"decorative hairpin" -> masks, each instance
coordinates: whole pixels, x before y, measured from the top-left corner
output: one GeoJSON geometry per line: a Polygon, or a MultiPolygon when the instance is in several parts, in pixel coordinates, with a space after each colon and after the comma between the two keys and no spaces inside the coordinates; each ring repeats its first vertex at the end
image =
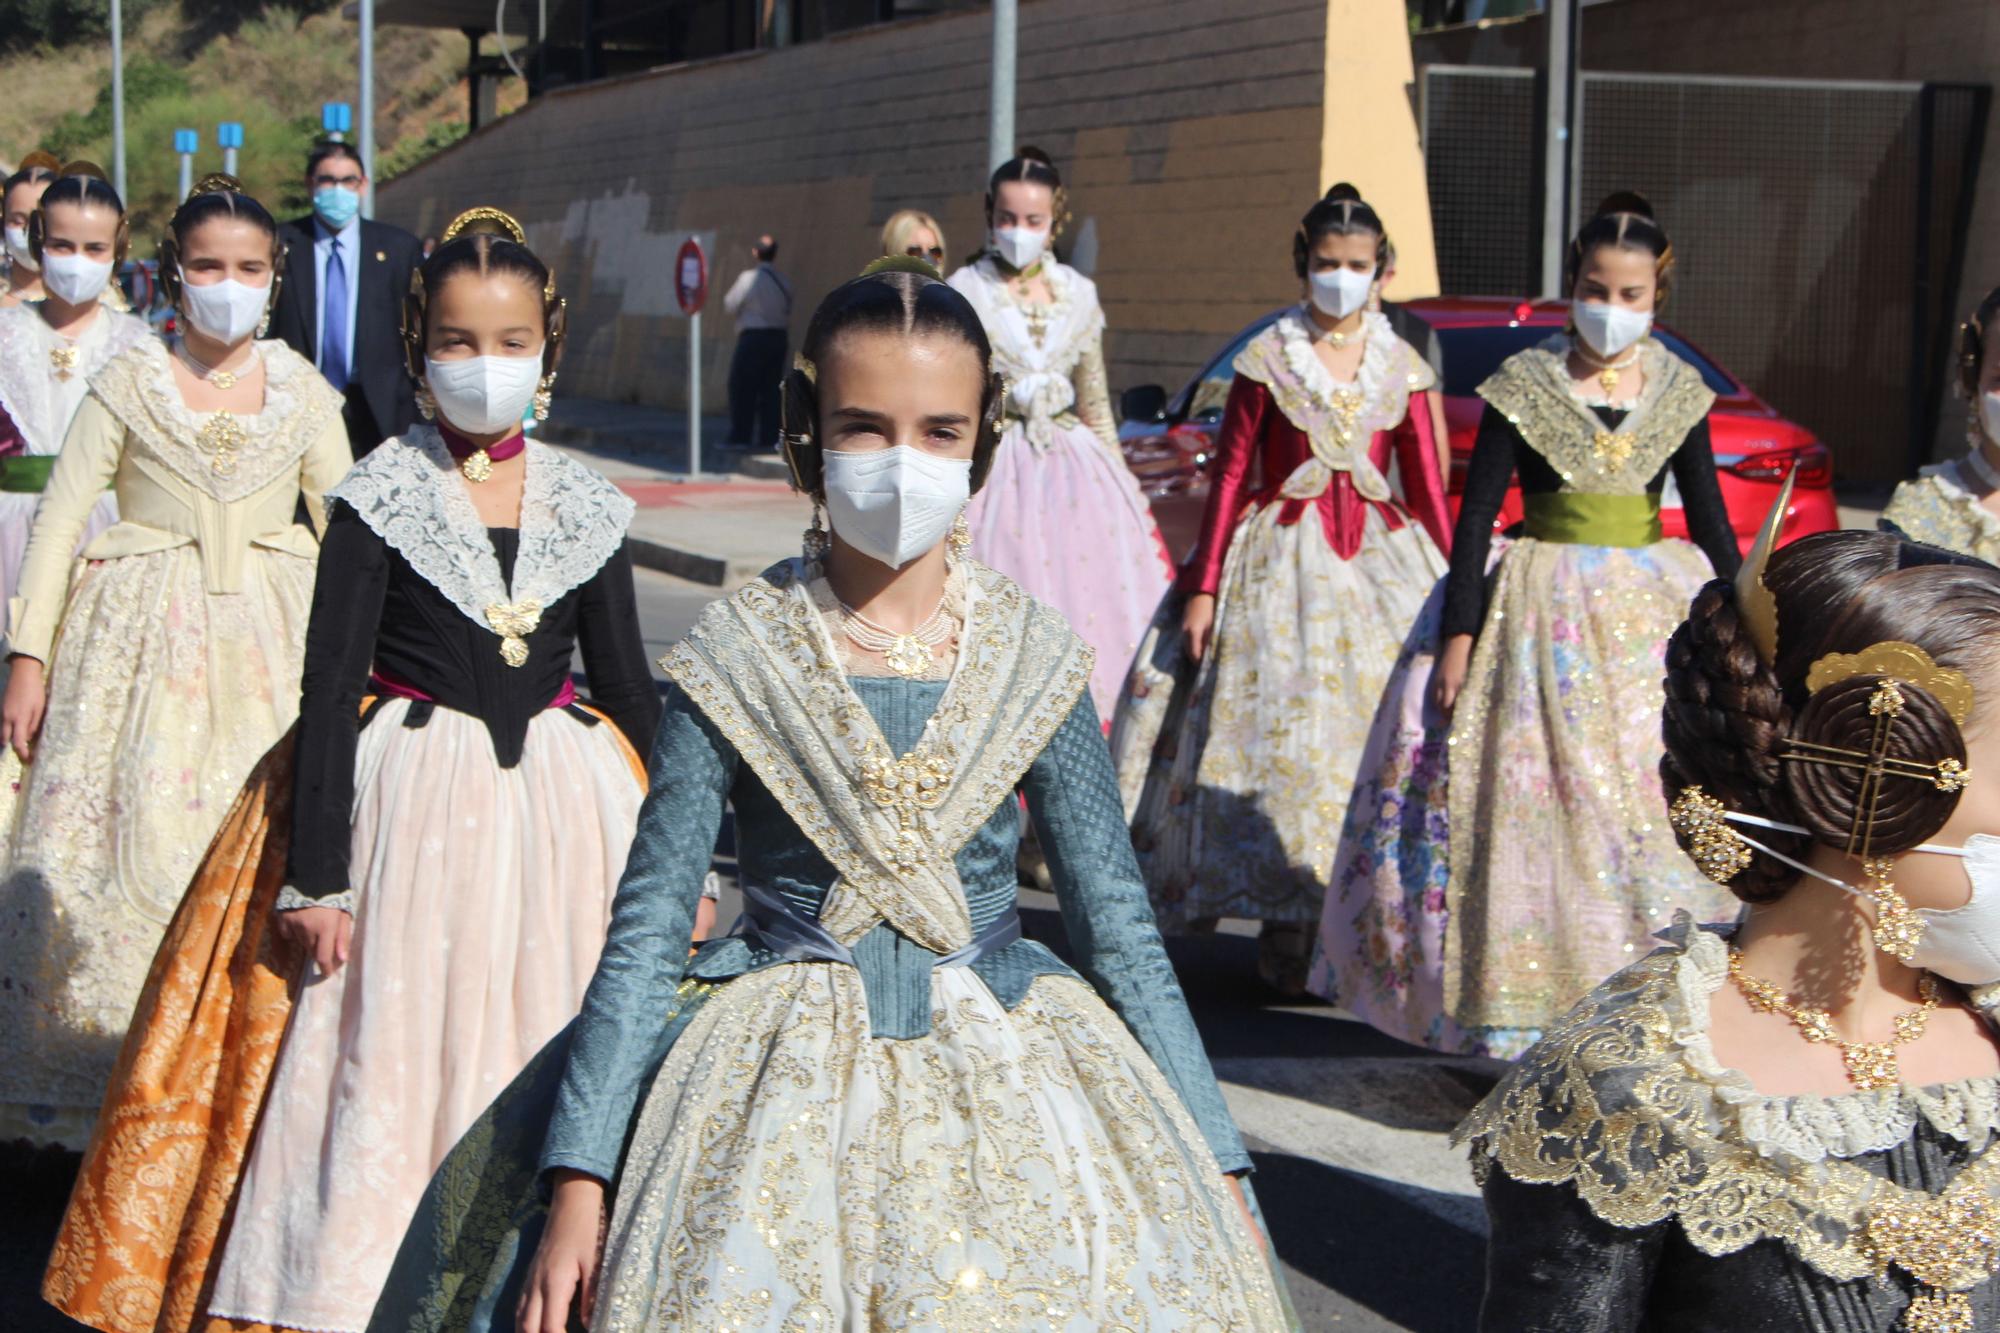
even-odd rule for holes
{"type": "Polygon", "coordinates": [[[1736,575],[1734,587],[1738,614],[1760,658],[1767,667],[1775,664],[1779,643],[1778,615],[1775,597],[1765,585],[1763,577],[1788,513],[1797,475],[1795,466],[1787,475],[1778,497],[1765,519],[1750,553],[1736,575]]]}

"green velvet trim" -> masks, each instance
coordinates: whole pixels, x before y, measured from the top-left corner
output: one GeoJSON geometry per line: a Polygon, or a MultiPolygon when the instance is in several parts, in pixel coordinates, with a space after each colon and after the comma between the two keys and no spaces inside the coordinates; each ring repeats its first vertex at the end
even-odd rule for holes
{"type": "Polygon", "coordinates": [[[1525,535],[1544,542],[1612,547],[1639,547],[1657,543],[1663,538],[1659,496],[1652,494],[1591,494],[1571,492],[1524,495],[1525,535]]]}

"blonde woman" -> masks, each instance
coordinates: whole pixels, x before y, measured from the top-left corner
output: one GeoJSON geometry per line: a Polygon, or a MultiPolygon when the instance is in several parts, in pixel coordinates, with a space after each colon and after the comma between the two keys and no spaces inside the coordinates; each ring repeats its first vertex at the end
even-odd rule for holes
{"type": "Polygon", "coordinates": [[[881,251],[884,256],[905,256],[923,259],[942,272],[946,262],[946,245],[944,232],[934,217],[920,210],[902,209],[891,215],[884,225],[881,234],[881,251]]]}

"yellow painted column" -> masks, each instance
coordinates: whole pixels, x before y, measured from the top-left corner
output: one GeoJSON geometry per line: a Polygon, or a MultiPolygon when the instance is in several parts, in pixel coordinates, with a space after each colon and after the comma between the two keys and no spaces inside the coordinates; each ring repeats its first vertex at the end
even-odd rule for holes
{"type": "Polygon", "coordinates": [[[1384,219],[1398,254],[1397,279],[1387,294],[1398,301],[1438,293],[1437,264],[1425,170],[1414,109],[1414,69],[1404,0],[1328,0],[1325,45],[1325,87],[1322,108],[1323,127],[1319,176],[1322,190],[1341,180],[1353,184],[1384,219]]]}

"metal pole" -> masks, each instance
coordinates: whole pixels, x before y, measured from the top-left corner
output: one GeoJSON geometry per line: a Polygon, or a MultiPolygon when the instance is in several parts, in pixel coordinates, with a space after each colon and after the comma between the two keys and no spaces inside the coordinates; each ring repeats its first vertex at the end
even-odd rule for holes
{"type": "Polygon", "coordinates": [[[996,169],[1014,156],[1017,52],[1017,0],[994,0],[989,145],[989,172],[996,169]]]}
{"type": "Polygon", "coordinates": [[[185,201],[191,192],[193,181],[193,153],[184,152],[179,155],[179,183],[177,196],[179,200],[185,201]]]}
{"type": "Polygon", "coordinates": [[[126,197],[126,162],[123,76],[122,69],[122,0],[110,0],[110,17],[112,60],[113,185],[122,200],[126,197]]]}
{"type": "Polygon", "coordinates": [[[690,476],[697,477],[701,474],[702,381],[700,351],[701,314],[698,310],[690,316],[689,347],[690,351],[689,410],[690,476]]]}
{"type": "Polygon", "coordinates": [[[1577,0],[1545,0],[1544,12],[1548,41],[1546,72],[1546,116],[1543,155],[1544,194],[1542,224],[1542,296],[1550,298],[1562,298],[1562,263],[1569,232],[1569,191],[1571,187],[1571,124],[1577,76],[1578,50],[1577,0]]]}
{"type": "Polygon", "coordinates": [[[359,108],[358,141],[364,170],[369,182],[363,196],[361,212],[363,217],[372,218],[374,199],[373,173],[375,160],[373,93],[374,0],[359,0],[359,108]]]}

